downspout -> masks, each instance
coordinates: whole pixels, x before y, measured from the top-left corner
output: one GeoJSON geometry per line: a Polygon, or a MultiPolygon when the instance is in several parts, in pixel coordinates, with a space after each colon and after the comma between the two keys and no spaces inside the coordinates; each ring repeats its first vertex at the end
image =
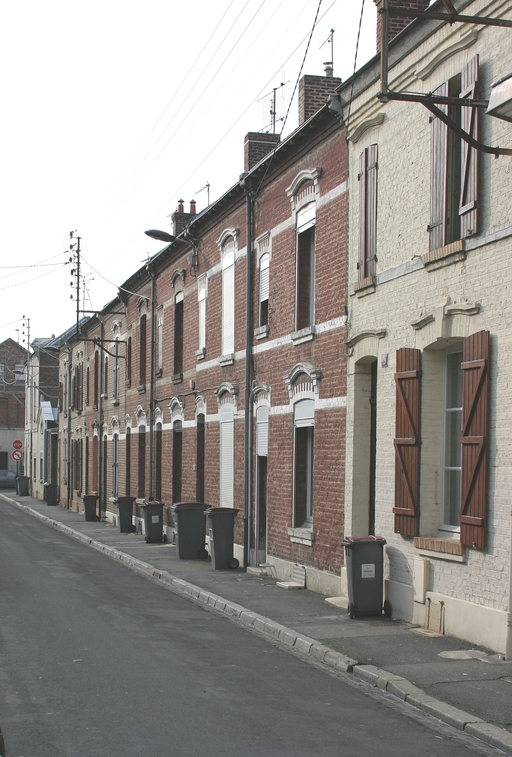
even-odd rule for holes
{"type": "MultiPolygon", "coordinates": [[[[68,345],[68,375],[67,408],[67,509],[70,509],[71,497],[72,492],[71,491],[71,383],[72,361],[72,348],[68,345]]],[[[31,447],[32,445],[32,439],[31,441],[31,447]]]]}
{"type": "Polygon", "coordinates": [[[99,379],[99,427],[98,462],[98,507],[99,521],[102,517],[103,482],[103,447],[104,443],[103,434],[103,390],[104,368],[104,322],[100,318],[100,363],[99,370],[100,374],[99,379]]]}
{"type": "Polygon", "coordinates": [[[244,517],[243,521],[244,533],[244,541],[243,545],[244,555],[244,569],[246,570],[249,564],[251,523],[251,486],[252,428],[251,424],[252,414],[252,353],[253,331],[253,273],[252,250],[252,199],[246,179],[247,174],[242,174],[241,185],[245,192],[246,198],[246,332],[245,355],[245,376],[244,457],[244,517]]]}
{"type": "Polygon", "coordinates": [[[149,494],[148,501],[152,502],[154,498],[153,493],[154,489],[153,485],[154,431],[154,394],[155,372],[154,368],[155,364],[155,306],[156,284],[156,275],[148,263],[146,269],[151,279],[151,315],[150,338],[150,387],[149,410],[149,494]]]}
{"type": "Polygon", "coordinates": [[[508,609],[506,617],[507,626],[506,629],[506,637],[505,660],[512,660],[512,512],[511,510],[510,530],[509,569],[509,586],[508,609]]]}

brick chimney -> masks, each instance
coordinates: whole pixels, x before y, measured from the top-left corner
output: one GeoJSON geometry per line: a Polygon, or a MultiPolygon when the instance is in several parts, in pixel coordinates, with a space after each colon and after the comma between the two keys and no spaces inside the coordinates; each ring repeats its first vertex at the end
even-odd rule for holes
{"type": "Polygon", "coordinates": [[[187,226],[191,218],[195,217],[196,211],[196,204],[195,200],[190,201],[190,213],[184,213],[184,202],[181,198],[178,202],[177,210],[171,215],[173,231],[173,235],[177,236],[183,232],[187,226]]]}
{"type": "Polygon", "coordinates": [[[324,106],[328,95],[334,94],[336,89],[342,82],[341,78],[333,77],[333,69],[331,63],[325,63],[325,76],[304,75],[299,84],[298,102],[299,114],[299,126],[305,122],[324,106]]]}
{"type": "MultiPolygon", "coordinates": [[[[420,11],[426,11],[429,5],[430,0],[388,0],[388,8],[402,8],[420,11]]],[[[401,16],[403,17],[389,15],[388,22],[388,41],[390,41],[406,27],[413,19],[410,17],[401,16]]],[[[377,29],[376,46],[377,52],[380,52],[381,44],[382,14],[378,12],[377,17],[377,29]]],[[[378,10],[381,6],[383,0],[374,0],[378,10]]]]}
{"type": "Polygon", "coordinates": [[[280,138],[279,134],[270,133],[250,132],[245,136],[244,143],[244,172],[247,173],[279,144],[280,138]]]}

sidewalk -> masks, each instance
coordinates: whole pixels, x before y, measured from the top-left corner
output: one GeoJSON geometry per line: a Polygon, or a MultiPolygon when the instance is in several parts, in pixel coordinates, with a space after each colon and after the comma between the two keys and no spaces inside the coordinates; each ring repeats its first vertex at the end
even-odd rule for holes
{"type": "Polygon", "coordinates": [[[252,575],[239,570],[225,572],[212,570],[209,561],[178,561],[175,546],[168,544],[147,544],[141,534],[121,534],[116,526],[101,522],[86,522],[84,516],[29,497],[19,497],[9,492],[0,496],[0,506],[14,505],[71,537],[124,563],[131,568],[164,584],[170,589],[229,617],[236,622],[334,669],[347,672],[402,699],[431,715],[512,755],[512,664],[487,651],[472,648],[469,644],[451,637],[432,635],[405,622],[379,617],[350,620],[346,611],[327,602],[324,596],[305,590],[286,590],[278,587],[273,577],[252,575]]]}

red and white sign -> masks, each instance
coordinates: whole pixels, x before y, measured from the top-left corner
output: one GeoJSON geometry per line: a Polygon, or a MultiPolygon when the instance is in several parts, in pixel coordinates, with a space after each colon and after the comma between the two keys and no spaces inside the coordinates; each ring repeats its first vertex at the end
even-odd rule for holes
{"type": "Polygon", "coordinates": [[[13,443],[13,445],[14,449],[19,450],[21,450],[23,447],[23,442],[20,440],[15,440],[13,443]]]}
{"type": "Polygon", "coordinates": [[[17,461],[18,461],[22,460],[23,456],[23,454],[21,450],[14,450],[12,453],[12,458],[17,461]]]}

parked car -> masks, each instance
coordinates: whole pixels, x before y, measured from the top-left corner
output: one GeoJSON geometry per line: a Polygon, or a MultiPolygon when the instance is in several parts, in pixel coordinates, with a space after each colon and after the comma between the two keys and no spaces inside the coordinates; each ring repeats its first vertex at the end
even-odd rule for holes
{"type": "Polygon", "coordinates": [[[14,471],[8,470],[0,469],[0,488],[4,488],[15,489],[16,487],[16,475],[14,471]]]}

